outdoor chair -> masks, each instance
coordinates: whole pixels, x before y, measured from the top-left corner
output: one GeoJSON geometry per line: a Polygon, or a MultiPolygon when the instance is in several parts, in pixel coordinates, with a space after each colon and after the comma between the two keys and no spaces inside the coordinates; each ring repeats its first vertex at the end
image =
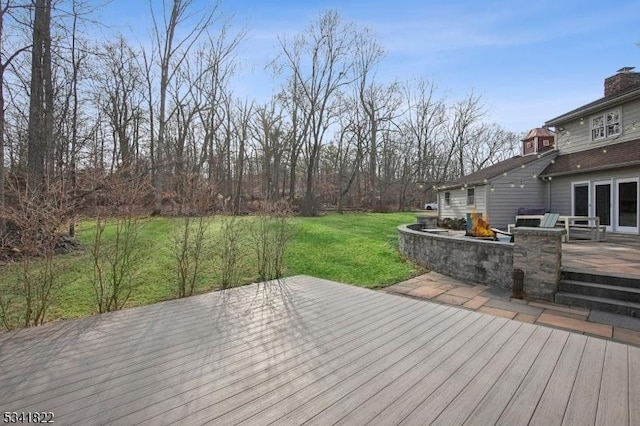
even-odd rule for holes
{"type": "Polygon", "coordinates": [[[545,214],[541,220],[539,226],[541,228],[553,228],[555,227],[557,222],[560,215],[557,213],[545,213],[545,214]]]}
{"type": "MultiPolygon", "coordinates": [[[[540,219],[539,223],[530,223],[524,224],[524,226],[536,227],[543,228],[553,228],[555,227],[560,215],[557,213],[545,213],[543,217],[540,219]]],[[[507,232],[494,228],[492,228],[493,231],[500,234],[510,236],[510,242],[514,242],[514,237],[512,232],[507,232]]],[[[516,228],[518,225],[516,223],[516,228]]],[[[523,226],[523,225],[519,225],[519,226],[523,226]]]]}

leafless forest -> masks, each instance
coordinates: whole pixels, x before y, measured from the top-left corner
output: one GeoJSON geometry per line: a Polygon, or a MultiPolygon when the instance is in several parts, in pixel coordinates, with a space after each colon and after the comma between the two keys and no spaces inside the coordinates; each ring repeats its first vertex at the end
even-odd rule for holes
{"type": "Polygon", "coordinates": [[[385,60],[385,51],[372,30],[347,21],[331,10],[307,24],[305,32],[279,35],[279,52],[264,67],[273,73],[273,97],[266,101],[235,95],[233,80],[244,72],[237,55],[250,40],[251,28],[243,29],[224,13],[223,6],[190,0],[150,1],[148,22],[142,22],[149,40],[131,40],[124,36],[99,38],[96,2],[85,0],[0,0],[1,75],[0,110],[0,206],[15,213],[46,197],[56,218],[78,216],[100,205],[120,209],[132,203],[152,214],[192,214],[194,209],[238,213],[253,211],[260,203],[287,200],[303,215],[314,215],[323,209],[367,209],[379,211],[415,208],[434,197],[433,186],[513,155],[519,136],[489,121],[482,99],[472,91],[463,99],[448,99],[434,81],[419,77],[420,69],[393,81],[380,81],[376,73],[385,60]],[[108,196],[109,188],[118,192],[108,196]]]}

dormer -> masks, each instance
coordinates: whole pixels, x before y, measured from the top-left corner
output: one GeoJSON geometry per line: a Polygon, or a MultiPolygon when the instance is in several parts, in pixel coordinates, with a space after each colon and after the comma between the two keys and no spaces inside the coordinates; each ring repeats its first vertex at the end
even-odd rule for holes
{"type": "Polygon", "coordinates": [[[552,149],[555,147],[555,134],[546,128],[534,128],[528,132],[528,133],[522,140],[522,156],[527,155],[534,154],[552,149]]]}

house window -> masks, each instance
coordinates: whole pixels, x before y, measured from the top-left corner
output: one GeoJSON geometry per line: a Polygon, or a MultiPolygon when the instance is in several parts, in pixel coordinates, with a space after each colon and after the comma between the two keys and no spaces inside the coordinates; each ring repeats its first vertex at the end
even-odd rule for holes
{"type": "Polygon", "coordinates": [[[591,140],[597,140],[621,134],[621,128],[620,109],[615,109],[596,116],[592,117],[591,122],[591,140]]]}
{"type": "Polygon", "coordinates": [[[531,149],[532,147],[532,141],[531,143],[530,141],[526,143],[526,147],[527,149],[531,149]]]}
{"type": "Polygon", "coordinates": [[[470,206],[475,205],[475,189],[473,188],[468,188],[467,191],[467,205],[470,206]]]}
{"type": "Polygon", "coordinates": [[[445,192],[444,195],[444,204],[446,207],[450,207],[450,192],[445,192]]]}
{"type": "Polygon", "coordinates": [[[544,147],[548,147],[550,145],[550,141],[545,139],[544,141],[543,139],[543,145],[544,147]]]}

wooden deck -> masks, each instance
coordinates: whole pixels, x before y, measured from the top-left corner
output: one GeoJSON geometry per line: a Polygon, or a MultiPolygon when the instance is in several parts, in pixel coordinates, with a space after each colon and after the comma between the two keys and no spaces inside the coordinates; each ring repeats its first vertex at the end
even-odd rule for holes
{"type": "Polygon", "coordinates": [[[640,348],[446,306],[307,277],[293,277],[282,284],[256,285],[83,319],[0,335],[0,411],[53,411],[56,424],[115,424],[119,425],[200,424],[381,424],[499,424],[640,425],[640,348]]]}

